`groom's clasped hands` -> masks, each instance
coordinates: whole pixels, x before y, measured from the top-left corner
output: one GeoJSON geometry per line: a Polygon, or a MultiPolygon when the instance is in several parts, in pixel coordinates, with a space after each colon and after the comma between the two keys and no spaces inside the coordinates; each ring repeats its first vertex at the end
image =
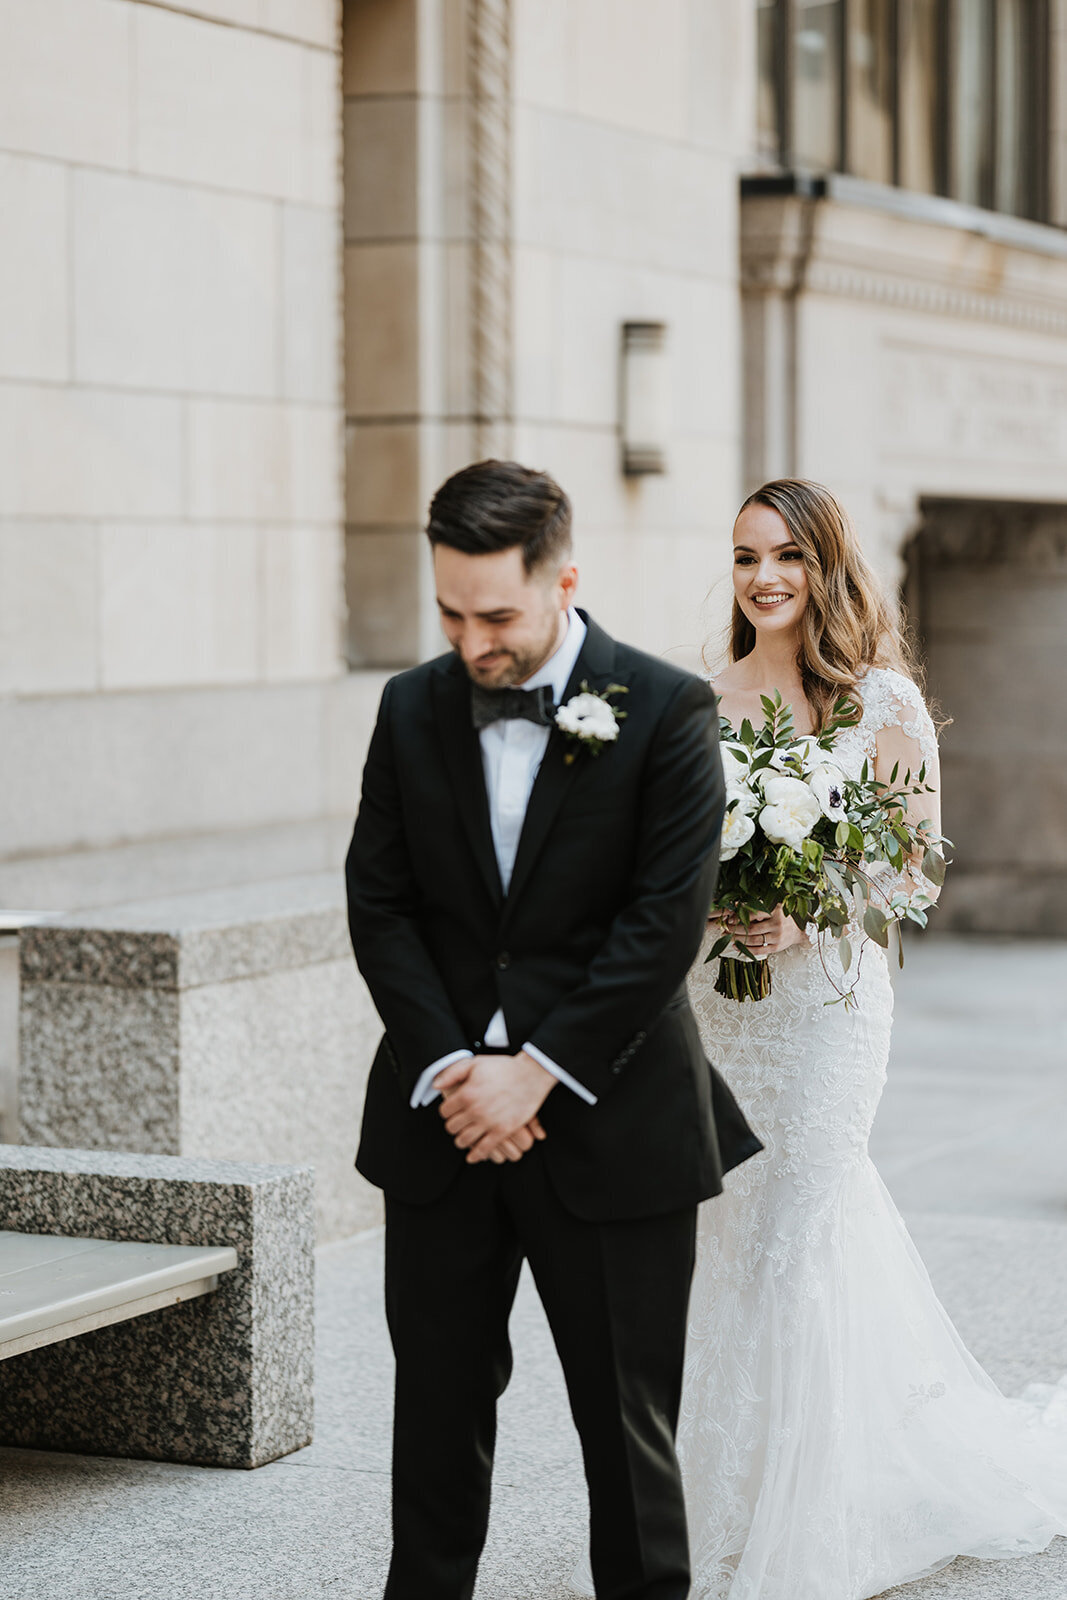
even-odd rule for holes
{"type": "Polygon", "coordinates": [[[442,1097],[439,1110],[449,1134],[471,1165],[488,1159],[497,1164],[517,1161],[546,1135],[537,1115],[557,1079],[524,1050],[514,1055],[477,1055],[452,1063],[433,1080],[442,1097]]]}

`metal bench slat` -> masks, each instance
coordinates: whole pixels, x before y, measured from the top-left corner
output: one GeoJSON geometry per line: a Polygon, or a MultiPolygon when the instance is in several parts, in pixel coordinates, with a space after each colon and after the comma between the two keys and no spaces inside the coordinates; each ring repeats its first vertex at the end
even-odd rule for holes
{"type": "Polygon", "coordinates": [[[54,1237],[0,1233],[0,1359],[30,1348],[207,1292],[215,1286],[217,1276],[237,1266],[237,1252],[229,1247],[192,1247],[103,1240],[59,1240],[54,1237]],[[64,1254],[56,1254],[57,1246],[67,1244],[80,1247],[64,1254]]]}

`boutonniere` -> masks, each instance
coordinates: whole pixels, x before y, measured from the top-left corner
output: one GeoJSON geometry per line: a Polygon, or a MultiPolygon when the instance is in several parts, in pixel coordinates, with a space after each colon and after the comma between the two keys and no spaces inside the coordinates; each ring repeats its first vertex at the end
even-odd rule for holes
{"type": "Polygon", "coordinates": [[[610,697],[628,693],[628,686],[613,684],[601,691],[594,691],[583,681],[580,693],[573,697],[556,711],[555,723],[565,737],[578,746],[564,755],[564,764],[571,765],[583,746],[591,755],[599,755],[604,746],[617,740],[621,722],[628,714],[610,705],[610,697]]]}

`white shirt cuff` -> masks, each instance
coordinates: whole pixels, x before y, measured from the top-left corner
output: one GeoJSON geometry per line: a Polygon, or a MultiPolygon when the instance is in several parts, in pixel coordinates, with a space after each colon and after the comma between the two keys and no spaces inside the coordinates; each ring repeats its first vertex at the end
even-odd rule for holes
{"type": "Polygon", "coordinates": [[[576,1094],[589,1105],[595,1105],[598,1099],[595,1095],[536,1047],[527,1041],[523,1044],[522,1049],[548,1071],[562,1084],[576,1094]]]}
{"type": "Polygon", "coordinates": [[[429,1104],[441,1094],[433,1085],[433,1081],[438,1074],[459,1060],[472,1058],[473,1054],[471,1050],[464,1048],[452,1052],[438,1059],[425,1069],[418,1080],[409,1102],[412,1108],[419,1108],[429,1104]]]}

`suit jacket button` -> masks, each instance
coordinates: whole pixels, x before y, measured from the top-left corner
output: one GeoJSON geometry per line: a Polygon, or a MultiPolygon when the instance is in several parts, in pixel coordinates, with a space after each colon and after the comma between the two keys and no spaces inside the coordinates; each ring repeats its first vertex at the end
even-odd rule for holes
{"type": "Polygon", "coordinates": [[[495,965],[498,970],[505,970],[510,966],[511,960],[510,954],[506,951],[502,951],[495,957],[495,965]]]}
{"type": "Polygon", "coordinates": [[[483,1041],[479,1039],[473,1042],[473,1049],[475,1053],[480,1052],[483,1048],[483,1041]]]}

